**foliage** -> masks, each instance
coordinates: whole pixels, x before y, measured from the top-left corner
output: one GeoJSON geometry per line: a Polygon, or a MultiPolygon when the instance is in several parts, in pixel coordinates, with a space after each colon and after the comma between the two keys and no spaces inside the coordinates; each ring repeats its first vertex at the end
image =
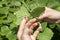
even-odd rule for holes
{"type": "MultiPolygon", "coordinates": [[[[19,25],[22,20],[24,16],[28,16],[29,20],[33,18],[35,18],[41,15],[44,11],[46,6],[49,7],[50,7],[59,11],[60,11],[60,0],[0,0],[0,40],[17,40],[16,34],[17,34],[18,29],[19,25]]],[[[37,22],[41,22],[42,26],[42,30],[39,34],[37,38],[37,40],[57,40],[58,39],[59,40],[60,38],[59,39],[60,35],[60,24],[51,24],[43,21],[39,21],[37,22]],[[57,39],[56,37],[57,35],[57,39]],[[47,28],[47,26],[48,26],[48,27],[47,28]],[[56,32],[57,32],[57,33],[56,34],[56,32]]]]}

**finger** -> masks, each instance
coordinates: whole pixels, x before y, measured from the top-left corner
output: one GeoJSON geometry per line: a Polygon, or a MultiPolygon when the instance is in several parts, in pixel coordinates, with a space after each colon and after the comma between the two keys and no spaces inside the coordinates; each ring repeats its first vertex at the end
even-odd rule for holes
{"type": "Polygon", "coordinates": [[[24,35],[25,34],[31,35],[31,34],[33,30],[32,29],[39,24],[38,23],[37,21],[36,23],[32,24],[33,25],[29,28],[26,27],[24,31],[24,35]]]}
{"type": "Polygon", "coordinates": [[[28,17],[24,17],[19,28],[17,35],[18,38],[20,38],[22,34],[24,29],[24,25],[26,24],[27,18],[28,17]]]}
{"type": "Polygon", "coordinates": [[[39,19],[43,19],[48,17],[49,15],[45,13],[46,14],[41,15],[39,18],[39,19]]]}
{"type": "Polygon", "coordinates": [[[26,29],[25,27],[24,32],[23,34],[27,35],[31,35],[32,31],[31,29],[27,28],[26,29]]]}
{"type": "Polygon", "coordinates": [[[59,20],[57,21],[56,22],[56,23],[60,23],[60,20],[59,20]]]}
{"type": "Polygon", "coordinates": [[[38,22],[37,22],[33,24],[32,25],[30,28],[31,30],[38,25],[38,22]]]}
{"type": "Polygon", "coordinates": [[[34,19],[32,19],[26,24],[26,28],[27,26],[29,28],[32,24],[36,22],[36,21],[35,17],[34,19]]]}
{"type": "Polygon", "coordinates": [[[34,32],[33,37],[35,37],[35,39],[38,35],[41,29],[42,29],[41,25],[40,23],[38,29],[34,32]]]}
{"type": "Polygon", "coordinates": [[[27,20],[27,16],[25,16],[22,21],[19,28],[20,32],[21,30],[22,32],[25,27],[26,22],[27,20]]]}

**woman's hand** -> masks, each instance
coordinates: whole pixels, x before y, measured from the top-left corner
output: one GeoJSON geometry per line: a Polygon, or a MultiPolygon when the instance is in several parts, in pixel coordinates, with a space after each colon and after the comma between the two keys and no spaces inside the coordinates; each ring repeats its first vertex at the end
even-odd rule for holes
{"type": "Polygon", "coordinates": [[[51,23],[59,23],[60,21],[60,12],[57,11],[46,7],[45,13],[43,15],[39,16],[39,19],[47,21],[51,23]]]}
{"type": "Polygon", "coordinates": [[[28,17],[24,17],[19,28],[17,35],[18,40],[36,40],[36,38],[39,33],[41,29],[41,24],[38,22],[36,22],[36,19],[32,19],[28,22],[26,24],[27,18],[28,17]],[[34,26],[35,27],[38,26],[39,26],[37,30],[35,31],[33,35],[31,34],[33,30],[34,26]]]}

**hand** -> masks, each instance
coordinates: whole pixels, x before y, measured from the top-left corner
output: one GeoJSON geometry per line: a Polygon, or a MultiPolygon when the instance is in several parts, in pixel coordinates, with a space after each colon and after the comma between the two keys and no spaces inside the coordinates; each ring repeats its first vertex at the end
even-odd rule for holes
{"type": "Polygon", "coordinates": [[[38,36],[40,29],[41,31],[41,24],[38,22],[36,22],[36,19],[32,19],[28,22],[26,24],[27,18],[28,17],[24,17],[19,28],[17,35],[18,40],[36,40],[37,34],[38,36]],[[39,26],[37,30],[35,31],[33,35],[31,34],[33,30],[34,26],[35,27],[38,26],[39,26]]]}
{"type": "Polygon", "coordinates": [[[60,23],[60,12],[57,11],[46,7],[45,13],[43,15],[39,16],[39,19],[44,20],[51,23],[60,23]]]}

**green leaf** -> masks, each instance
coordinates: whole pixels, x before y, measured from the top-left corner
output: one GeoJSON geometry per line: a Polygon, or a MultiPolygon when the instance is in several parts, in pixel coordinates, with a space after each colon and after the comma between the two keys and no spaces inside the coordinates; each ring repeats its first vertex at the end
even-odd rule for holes
{"type": "Polygon", "coordinates": [[[2,40],[1,36],[0,35],[0,40],[2,40]]]}
{"type": "Polygon", "coordinates": [[[11,1],[9,5],[7,6],[10,8],[9,11],[14,12],[15,12],[20,9],[21,3],[22,2],[16,1],[11,1]]]}
{"type": "Polygon", "coordinates": [[[33,1],[31,2],[30,3],[29,8],[32,10],[37,7],[39,7],[39,4],[37,2],[33,1]]]}
{"type": "Polygon", "coordinates": [[[30,9],[27,1],[26,4],[23,0],[22,4],[23,2],[23,7],[24,5],[29,12],[30,10],[30,9]]]}
{"type": "Polygon", "coordinates": [[[0,24],[0,28],[2,25],[3,24],[0,24]]]}
{"type": "Polygon", "coordinates": [[[59,11],[60,11],[60,6],[55,9],[59,11]]]}
{"type": "Polygon", "coordinates": [[[3,20],[0,20],[0,24],[2,24],[3,20]]]}
{"type": "Polygon", "coordinates": [[[48,0],[34,0],[30,1],[27,1],[26,3],[28,7],[32,10],[37,7],[45,7],[48,0]]]}
{"type": "Polygon", "coordinates": [[[21,6],[21,3],[18,1],[13,1],[12,0],[11,5],[20,6],[21,6]]]}
{"type": "Polygon", "coordinates": [[[6,37],[10,40],[16,40],[17,39],[16,35],[11,32],[7,34],[6,37]]]}
{"type": "Polygon", "coordinates": [[[2,40],[2,38],[0,38],[0,40],[2,40]]]}
{"type": "Polygon", "coordinates": [[[0,14],[8,14],[9,8],[10,7],[3,7],[1,8],[0,6],[0,14]]]}
{"type": "Polygon", "coordinates": [[[10,31],[11,30],[7,27],[9,26],[2,26],[1,29],[1,35],[7,35],[10,31]]]}
{"type": "Polygon", "coordinates": [[[47,27],[47,22],[42,22],[41,24],[42,28],[41,32],[43,32],[47,27]]]}
{"type": "Polygon", "coordinates": [[[38,0],[39,5],[42,6],[46,6],[48,1],[49,0],[38,0]]]}
{"type": "Polygon", "coordinates": [[[3,7],[3,3],[5,5],[9,2],[6,0],[1,0],[0,3],[1,6],[0,7],[3,7]]]}
{"type": "Polygon", "coordinates": [[[60,31],[60,24],[57,24],[57,30],[60,31]]]}
{"type": "Polygon", "coordinates": [[[56,0],[48,0],[47,5],[49,7],[54,8],[60,5],[60,3],[56,0]]]}
{"type": "Polygon", "coordinates": [[[14,23],[11,23],[9,28],[12,29],[15,27],[19,26],[17,25],[13,22],[14,23]]]}
{"type": "Polygon", "coordinates": [[[43,13],[45,9],[45,7],[38,7],[34,9],[33,9],[30,14],[35,18],[36,17],[40,16],[42,12],[43,13]]]}
{"type": "Polygon", "coordinates": [[[46,28],[43,33],[39,33],[38,38],[37,36],[37,40],[51,40],[52,36],[53,38],[53,33],[51,29],[47,28],[46,28]]]}
{"type": "Polygon", "coordinates": [[[24,16],[26,16],[30,17],[30,15],[26,8],[23,6],[22,5],[21,9],[14,13],[14,16],[15,14],[17,18],[15,24],[19,25],[21,22],[24,16]]]}
{"type": "Polygon", "coordinates": [[[50,29],[51,28],[55,28],[56,24],[52,23],[53,24],[49,24],[50,29]]]}
{"type": "Polygon", "coordinates": [[[9,13],[7,17],[4,21],[3,19],[3,24],[7,24],[13,21],[15,21],[16,17],[15,15],[10,13],[10,15],[9,13]]]}
{"type": "Polygon", "coordinates": [[[4,14],[0,14],[0,20],[2,20],[8,16],[4,14]]]}

